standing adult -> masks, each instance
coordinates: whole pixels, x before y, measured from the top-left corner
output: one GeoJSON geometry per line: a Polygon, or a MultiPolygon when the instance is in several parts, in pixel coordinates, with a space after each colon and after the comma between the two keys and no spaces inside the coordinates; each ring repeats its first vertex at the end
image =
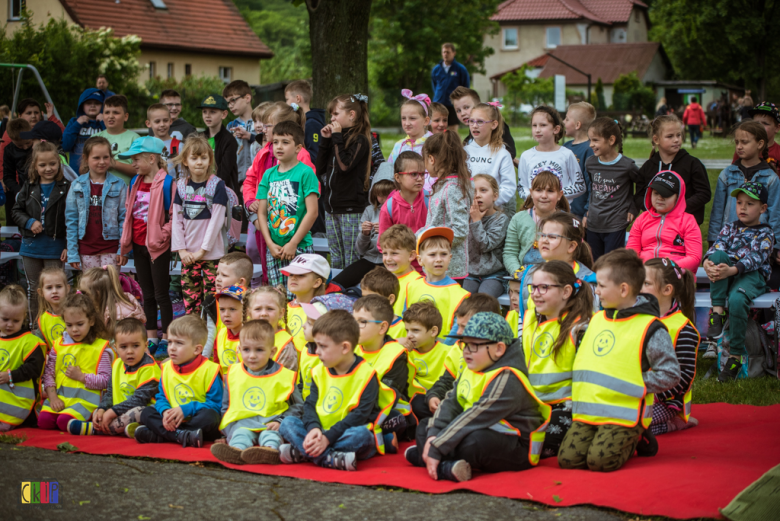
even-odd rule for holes
{"type": "Polygon", "coordinates": [[[685,109],[682,120],[684,124],[688,126],[691,139],[692,147],[695,148],[700,137],[702,128],[706,126],[706,115],[700,104],[699,104],[696,96],[691,96],[691,102],[685,109]]]}
{"type": "Polygon", "coordinates": [[[116,94],[108,89],[109,85],[106,75],[101,74],[97,76],[96,83],[96,88],[103,92],[104,98],[105,99],[116,94]]]}
{"type": "Polygon", "coordinates": [[[447,107],[449,112],[448,119],[448,129],[451,131],[457,131],[458,127],[458,119],[449,97],[452,92],[459,86],[470,88],[470,76],[465,66],[455,60],[456,51],[453,43],[443,43],[441,50],[442,61],[433,67],[431,74],[433,93],[433,101],[441,104],[447,107]]]}

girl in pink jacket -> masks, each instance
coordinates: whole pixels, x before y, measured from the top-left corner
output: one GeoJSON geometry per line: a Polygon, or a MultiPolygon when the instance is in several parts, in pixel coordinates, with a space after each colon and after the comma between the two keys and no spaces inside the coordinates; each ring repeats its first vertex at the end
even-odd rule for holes
{"type": "Polygon", "coordinates": [[[685,184],[677,173],[667,170],[656,174],[649,185],[645,198],[646,211],[637,218],[632,227],[627,244],[627,248],[635,250],[643,261],[655,258],[668,257],[680,266],[695,273],[701,262],[702,256],[702,241],[701,232],[694,216],[686,213],[685,184]]]}

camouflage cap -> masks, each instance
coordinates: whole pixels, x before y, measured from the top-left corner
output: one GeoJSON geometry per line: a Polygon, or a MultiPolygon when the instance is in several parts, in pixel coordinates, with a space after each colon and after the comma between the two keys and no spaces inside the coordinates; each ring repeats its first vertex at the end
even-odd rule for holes
{"type": "Polygon", "coordinates": [[[473,315],[467,324],[462,335],[448,335],[449,337],[461,339],[466,338],[473,338],[487,340],[494,342],[502,342],[508,345],[512,343],[514,339],[513,332],[506,320],[500,315],[490,312],[481,312],[473,315]]]}

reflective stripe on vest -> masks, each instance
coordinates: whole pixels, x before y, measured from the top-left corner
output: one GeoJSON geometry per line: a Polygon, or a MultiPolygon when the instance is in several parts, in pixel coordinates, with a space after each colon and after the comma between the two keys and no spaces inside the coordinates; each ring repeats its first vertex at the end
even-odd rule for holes
{"type": "Polygon", "coordinates": [[[306,342],[304,331],[304,325],[308,319],[303,308],[299,305],[291,303],[287,305],[287,328],[292,336],[295,347],[299,354],[300,355],[306,348],[306,342]]]}
{"type": "Polygon", "coordinates": [[[275,333],[274,345],[277,349],[274,355],[273,360],[277,362],[279,357],[284,350],[285,346],[292,340],[292,335],[285,330],[281,330],[275,333]]]}
{"type": "Polygon", "coordinates": [[[56,341],[61,338],[63,333],[65,330],[65,323],[61,316],[54,315],[48,312],[44,312],[40,317],[38,321],[39,329],[44,337],[47,353],[53,346],[56,341]]]}
{"type": "MultiPolygon", "coordinates": [[[[548,426],[551,412],[551,407],[540,400],[535,394],[532,386],[523,373],[515,368],[502,367],[495,370],[482,373],[472,371],[466,368],[458,379],[456,393],[456,397],[464,412],[469,409],[480,400],[492,380],[503,371],[509,370],[517,377],[529,395],[536,401],[539,412],[543,419],[542,425],[529,433],[529,462],[533,465],[538,464],[544,443],[545,433],[548,426]]],[[[522,436],[522,432],[517,428],[504,419],[490,426],[490,429],[508,435],[522,436]]]]}
{"type": "MultiPolygon", "coordinates": [[[[377,351],[365,351],[362,345],[357,346],[355,353],[369,363],[376,372],[378,380],[381,382],[384,377],[391,369],[400,356],[407,353],[407,350],[400,344],[396,342],[387,342],[377,351]]],[[[418,391],[411,386],[415,376],[415,368],[410,363],[407,355],[407,376],[408,388],[407,393],[410,397],[418,391]]],[[[411,407],[409,401],[403,399],[399,396],[397,402],[393,408],[397,410],[403,415],[407,415],[411,413],[411,407]]]]}
{"type": "Polygon", "coordinates": [[[438,342],[436,342],[432,349],[425,353],[420,353],[417,349],[409,351],[409,358],[415,369],[416,377],[415,376],[416,383],[426,391],[432,387],[445,371],[445,360],[449,354],[451,346],[438,342]]]}
{"type": "MultiPolygon", "coordinates": [[[[660,319],[666,326],[671,336],[673,345],[676,351],[678,337],[680,332],[686,325],[690,325],[696,332],[698,339],[696,348],[702,339],[698,331],[688,318],[679,310],[670,315],[664,317],[660,319]]],[[[691,415],[692,395],[693,380],[695,377],[696,367],[694,363],[694,374],[689,385],[684,394],[683,403],[684,401],[684,410],[677,412],[679,416],[688,422],[691,415]]]]}
{"type": "MultiPolygon", "coordinates": [[[[229,424],[251,417],[259,417],[265,419],[269,419],[277,417],[289,409],[288,399],[295,389],[296,373],[281,366],[272,374],[257,376],[248,373],[242,362],[230,367],[227,374],[226,387],[229,394],[229,405],[220,424],[220,429],[224,430],[229,424]]],[[[264,427],[248,429],[256,432],[263,431],[264,427]]]]}
{"type": "Polygon", "coordinates": [[[220,367],[220,373],[224,376],[232,365],[241,362],[240,343],[239,339],[232,340],[228,338],[229,331],[227,327],[218,330],[215,341],[217,355],[220,367]]]}
{"type": "Polygon", "coordinates": [[[56,391],[58,396],[63,402],[65,406],[62,411],[56,412],[51,408],[48,400],[44,401],[42,410],[56,414],[68,414],[85,422],[100,404],[101,390],[87,389],[84,383],[70,378],[65,375],[67,368],[71,366],[79,367],[84,374],[96,374],[102,355],[109,346],[109,341],[98,338],[91,344],[77,343],[64,345],[61,337],[55,343],[53,349],[56,353],[55,376],[56,391]]]}
{"type": "Polygon", "coordinates": [[[299,363],[298,381],[301,385],[301,390],[302,398],[304,402],[310,393],[312,378],[311,370],[322,363],[320,359],[316,354],[310,354],[306,345],[303,350],[300,352],[299,363]]]}
{"type": "Polygon", "coordinates": [[[162,366],[161,382],[165,396],[172,408],[182,406],[194,401],[204,403],[208,392],[220,372],[220,366],[206,359],[193,373],[183,374],[178,373],[173,367],[172,361],[168,360],[162,366]]]}
{"type": "MultiPolygon", "coordinates": [[[[142,366],[130,373],[126,372],[125,363],[118,357],[113,363],[112,368],[112,394],[113,404],[116,405],[129,399],[135,392],[140,387],[152,381],[159,383],[161,375],[161,368],[154,362],[142,366]]],[[[153,398],[151,404],[157,401],[153,398]]]]}
{"type": "MultiPolygon", "coordinates": [[[[35,404],[35,398],[34,379],[16,383],[12,389],[8,384],[0,384],[0,421],[14,426],[19,425],[29,416],[35,404]]],[[[27,358],[35,351],[38,346],[44,346],[43,342],[36,336],[28,332],[11,339],[0,338],[0,372],[4,373],[15,370],[22,366],[27,358]]]]}
{"type": "Polygon", "coordinates": [[[524,315],[523,342],[525,359],[528,370],[528,378],[535,390],[537,397],[546,403],[552,404],[571,399],[571,388],[572,368],[577,349],[570,334],[559,350],[556,357],[552,355],[553,347],[560,333],[560,323],[558,319],[551,319],[539,324],[535,310],[530,310],[524,315]]]}
{"type": "Polygon", "coordinates": [[[423,277],[407,285],[406,308],[415,303],[427,300],[432,302],[439,311],[442,317],[442,328],[438,337],[443,340],[452,328],[454,320],[455,311],[464,300],[470,296],[469,292],[465,290],[457,283],[441,286],[432,285],[427,283],[423,277]]]}
{"type": "Polygon", "coordinates": [[[641,314],[624,319],[610,320],[603,310],[592,317],[573,364],[572,379],[573,420],[594,425],[611,424],[634,428],[640,420],[646,429],[652,421],[653,394],[646,394],[641,365],[642,348],[648,329],[657,319],[653,316],[641,314]]]}

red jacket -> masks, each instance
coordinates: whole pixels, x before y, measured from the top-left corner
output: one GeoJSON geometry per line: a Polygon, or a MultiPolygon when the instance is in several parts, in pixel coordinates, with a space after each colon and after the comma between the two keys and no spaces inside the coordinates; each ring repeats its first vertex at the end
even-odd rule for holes
{"type": "MultiPolygon", "coordinates": [[[[166,220],[163,190],[165,178],[168,174],[166,170],[160,169],[154,177],[150,191],[150,202],[147,217],[147,223],[146,246],[152,259],[152,261],[171,248],[171,212],[176,189],[176,183],[171,181],[171,203],[166,220]]],[[[133,238],[133,214],[132,210],[141,180],[136,180],[132,184],[126,199],[126,214],[120,241],[121,255],[125,256],[132,250],[133,238]]]]}
{"type": "Polygon", "coordinates": [[[691,103],[685,110],[683,116],[683,120],[684,124],[689,125],[697,125],[706,126],[706,115],[701,106],[697,103],[691,103]]]}

